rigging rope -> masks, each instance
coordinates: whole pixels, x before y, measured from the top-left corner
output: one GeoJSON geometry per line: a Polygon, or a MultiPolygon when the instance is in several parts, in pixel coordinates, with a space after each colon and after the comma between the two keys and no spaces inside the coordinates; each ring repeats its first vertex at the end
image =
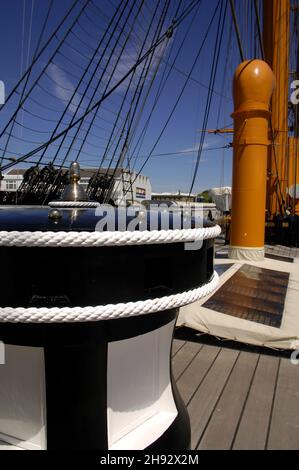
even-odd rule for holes
{"type": "Polygon", "coordinates": [[[237,40],[240,56],[242,63],[245,59],[245,58],[243,50],[242,43],[240,35],[240,32],[236,15],[234,0],[229,0],[230,2],[231,9],[233,18],[234,25],[237,38],[237,40]]]}
{"type": "MultiPolygon", "coordinates": [[[[108,32],[110,27],[113,23],[119,13],[117,24],[121,19],[123,13],[128,3],[128,0],[126,0],[122,9],[121,8],[121,2],[118,8],[114,13],[112,17],[109,25],[104,34],[101,38],[95,51],[94,52],[84,73],[81,77],[70,98],[68,104],[57,123],[52,133],[50,140],[48,141],[48,145],[46,145],[40,158],[40,163],[44,156],[50,144],[51,140],[54,136],[60,125],[77,92],[89,68],[92,64],[94,59],[99,51],[105,37],[108,32]]],[[[75,119],[80,106],[81,106],[89,87],[95,76],[97,72],[99,64],[102,60],[114,33],[115,26],[111,34],[108,42],[101,54],[96,66],[86,86],[84,91],[81,96],[79,101],[75,107],[75,111],[71,119],[70,124],[72,124],[75,119]]],[[[62,145],[68,133],[65,133],[61,142],[60,141],[60,145],[62,145]]],[[[54,161],[57,156],[60,150],[58,149],[55,156],[54,161]]]]}
{"type": "MultiPolygon", "coordinates": [[[[211,72],[210,79],[208,96],[207,97],[205,112],[204,116],[202,129],[205,131],[207,127],[209,116],[212,98],[213,95],[211,91],[214,87],[216,76],[218,66],[224,28],[226,16],[227,8],[227,0],[223,11],[223,3],[221,5],[219,16],[219,20],[215,42],[214,53],[211,72]],[[222,11],[224,16],[222,18],[222,11]]],[[[198,153],[189,193],[190,198],[193,189],[198,171],[200,161],[204,143],[205,137],[205,132],[202,132],[198,150],[198,153]]]]}
{"type": "Polygon", "coordinates": [[[265,60],[265,55],[263,42],[261,28],[259,13],[258,8],[258,0],[254,0],[254,6],[256,18],[258,34],[259,41],[261,53],[262,55],[262,59],[265,60]]]}
{"type": "MultiPolygon", "coordinates": [[[[168,81],[174,69],[174,66],[181,52],[187,38],[190,32],[192,26],[198,13],[201,4],[201,0],[198,4],[193,16],[189,24],[186,29],[186,31],[177,50],[174,58],[169,66],[169,70],[165,78],[166,70],[166,65],[165,67],[159,83],[157,92],[152,106],[148,117],[141,133],[136,143],[132,152],[132,155],[129,160],[129,165],[134,157],[133,170],[135,167],[137,158],[139,158],[139,153],[142,147],[143,142],[145,138],[150,122],[153,116],[154,111],[158,103],[168,81]],[[139,145],[139,151],[136,150],[139,145]]],[[[171,55],[172,49],[174,45],[173,41],[169,54],[169,58],[171,55]]],[[[140,174],[141,170],[140,169],[137,176],[140,174]]]]}
{"type": "MultiPolygon", "coordinates": [[[[94,98],[96,93],[101,85],[102,80],[110,62],[113,57],[116,47],[117,47],[119,38],[123,32],[135,5],[135,1],[131,6],[129,11],[127,17],[124,22],[120,32],[110,53],[106,64],[101,76],[98,81],[97,86],[88,102],[88,107],[90,106],[94,98]]],[[[108,88],[118,64],[126,45],[132,31],[135,23],[133,22],[130,29],[129,33],[122,47],[118,58],[114,66],[109,79],[106,85],[105,89],[103,93],[104,95],[108,88]]],[[[79,132],[84,121],[81,120],[77,129],[67,152],[63,159],[63,163],[65,163],[75,141],[79,132]]],[[[104,58],[106,52],[110,41],[105,47],[98,62],[100,62],[103,57],[104,58]]],[[[139,6],[137,14],[135,16],[136,19],[143,5],[144,0],[142,0],[139,6]]],[[[96,112],[89,125],[86,136],[88,134],[91,128],[93,121],[95,118],[96,112]]],[[[43,204],[46,201],[50,188],[46,190],[46,195],[43,204]]],[[[96,68],[89,82],[91,82],[98,68],[96,68]]],[[[116,24],[110,37],[112,38],[116,29],[116,24]]],[[[53,187],[56,182],[57,178],[52,183],[51,187],[53,187]]],[[[62,142],[64,142],[67,134],[63,136],[62,142]]],[[[122,13],[118,20],[117,24],[118,24],[122,16],[122,13]]],[[[71,122],[72,123],[76,116],[76,112],[71,122]]],[[[124,7],[124,9],[126,8],[127,2],[124,7]]],[[[56,156],[58,155],[59,151],[57,151],[56,156]]],[[[99,108],[97,108],[96,111],[97,112],[99,108]]]]}
{"type": "MultiPolygon", "coordinates": [[[[64,23],[70,15],[75,7],[79,2],[79,0],[74,0],[74,1],[70,8],[59,24],[55,30],[46,42],[31,64],[9,94],[6,99],[4,104],[0,107],[1,111],[4,107],[10,100],[10,99],[18,88],[19,86],[25,78],[31,71],[33,67],[42,54],[51,42],[54,37],[56,33],[64,23]]],[[[86,7],[87,3],[91,0],[86,0],[86,6],[85,4],[82,10],[86,7]]]]}
{"type": "MultiPolygon", "coordinates": [[[[127,149],[130,132],[132,125],[137,109],[145,83],[147,79],[154,56],[156,50],[153,50],[152,54],[148,57],[144,63],[143,69],[140,74],[133,98],[132,97],[131,105],[127,113],[125,123],[124,121],[123,134],[125,131],[125,127],[129,118],[130,118],[131,122],[128,127],[127,134],[121,149],[118,160],[113,170],[111,183],[109,189],[108,187],[107,195],[105,200],[109,200],[110,195],[113,188],[113,182],[112,182],[118,168],[122,165],[127,149]],[[132,106],[137,95],[137,98],[133,112],[132,111],[132,106]]],[[[154,42],[161,32],[170,4],[169,0],[168,2],[165,2],[164,8],[152,40],[152,44],[154,42]]],[[[121,141],[121,135],[117,146],[115,150],[112,158],[106,171],[106,177],[112,164],[112,160],[115,158],[116,150],[121,141]]],[[[155,73],[152,78],[154,79],[158,70],[161,60],[159,60],[155,69],[155,73]]],[[[147,35],[140,51],[139,57],[142,53],[143,49],[146,44],[147,35]]],[[[167,46],[168,40],[164,44],[164,48],[167,46]]],[[[150,32],[151,24],[148,29],[148,33],[150,32]]],[[[149,85],[152,85],[153,81],[152,79],[149,85]]],[[[133,75],[132,73],[131,79],[133,79],[133,75]]]]}
{"type": "MultiPolygon", "coordinates": [[[[54,136],[52,140],[45,143],[39,147],[29,152],[25,155],[17,160],[16,162],[5,165],[0,168],[0,171],[7,169],[14,165],[23,161],[42,150],[51,143],[56,141],[87,117],[91,113],[99,107],[103,101],[104,101],[124,82],[139,65],[151,54],[152,50],[158,47],[162,42],[166,40],[169,33],[168,28],[156,42],[153,46],[149,48],[145,54],[131,67],[115,85],[111,87],[111,89],[94,104],[85,111],[82,116],[77,119],[70,125],[65,129],[55,136],[54,136]]],[[[172,31],[179,27],[182,23],[190,14],[200,1],[198,0],[193,0],[177,19],[173,22],[172,27],[172,31]]]]}
{"type": "MultiPolygon", "coordinates": [[[[112,140],[114,132],[117,127],[118,122],[120,118],[126,99],[128,93],[131,85],[133,81],[136,69],[132,74],[124,96],[122,97],[122,101],[117,114],[107,145],[102,158],[102,163],[106,159],[107,152],[112,140]]],[[[147,33],[143,41],[138,57],[139,58],[146,43],[155,15],[153,14],[151,20],[150,25],[149,25],[147,33]]],[[[89,130],[93,124],[94,120],[97,116],[97,114],[100,108],[97,109],[89,125],[89,130]]],[[[110,79],[106,85],[104,92],[105,93],[110,83],[110,79]]],[[[121,49],[120,56],[121,56],[126,43],[124,43],[122,51],[121,49]]],[[[132,34],[133,30],[134,22],[129,34],[132,34]]],[[[76,160],[79,158],[80,150],[77,155],[76,160]]],[[[84,143],[83,143],[79,150],[83,148],[84,143]]],[[[136,16],[135,19],[137,21],[138,16],[136,16]]],[[[125,120],[122,127],[125,126],[125,120]]],[[[140,7],[139,13],[141,13],[141,9],[140,7]]],[[[120,132],[122,136],[122,129],[120,132]]],[[[113,75],[111,74],[111,80],[113,75]]],[[[99,168],[101,167],[101,162],[99,168]]],[[[127,39],[129,39],[129,35],[128,37],[127,39]]],[[[117,61],[116,67],[118,63],[117,61]]]]}
{"type": "MultiPolygon", "coordinates": [[[[37,43],[33,56],[33,61],[37,55],[44,33],[51,11],[53,4],[53,0],[50,0],[50,1],[46,15],[43,24],[37,43]]],[[[13,120],[5,146],[3,150],[2,157],[0,161],[0,166],[1,166],[3,159],[4,156],[7,150],[14,126],[16,122],[16,117],[18,116],[15,116],[13,120]]],[[[21,94],[20,92],[20,97],[19,101],[18,106],[21,107],[21,102],[24,96],[25,91],[31,74],[32,68],[30,68],[28,73],[25,79],[25,82],[21,94]]],[[[28,51],[27,64],[29,61],[29,49],[28,47],[28,51]]],[[[31,17],[31,28],[32,26],[32,16],[31,17]]],[[[32,13],[33,15],[33,8],[32,9],[32,13]]],[[[33,7],[33,2],[32,1],[32,5],[33,7]]]]}
{"type": "MultiPolygon", "coordinates": [[[[43,69],[42,70],[38,75],[34,82],[31,86],[29,90],[23,98],[19,104],[16,110],[11,117],[8,122],[4,127],[0,134],[0,139],[4,133],[7,129],[14,118],[15,118],[30,94],[35,87],[56,54],[59,49],[62,45],[65,38],[67,37],[74,25],[76,20],[74,20],[71,25],[68,29],[60,43],[52,54],[50,58],[43,69]]],[[[83,10],[87,7],[88,3],[91,0],[86,0],[85,4],[84,5],[81,9],[79,13],[79,17],[81,15],[83,10]]],[[[32,62],[30,70],[31,70],[35,61],[32,62]]]]}
{"type": "Polygon", "coordinates": [[[136,176],[132,183],[134,183],[138,177],[148,161],[159,142],[173,115],[175,110],[177,107],[186,88],[189,81],[191,75],[196,65],[205,43],[209,33],[215,17],[215,13],[216,13],[222,0],[219,0],[212,16],[206,32],[203,39],[194,61],[189,72],[187,77],[172,109],[155,143],[152,147],[146,160],[141,167],[136,176]]]}

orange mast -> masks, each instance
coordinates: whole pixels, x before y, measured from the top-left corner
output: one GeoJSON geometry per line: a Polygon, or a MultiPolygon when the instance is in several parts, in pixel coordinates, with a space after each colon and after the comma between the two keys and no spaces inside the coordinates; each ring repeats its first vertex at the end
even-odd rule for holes
{"type": "Polygon", "coordinates": [[[289,137],[288,143],[289,151],[288,179],[290,183],[289,194],[290,194],[289,203],[292,205],[293,213],[299,215],[299,138],[295,137],[289,137]]]}
{"type": "Polygon", "coordinates": [[[266,192],[267,158],[269,142],[268,136],[269,105],[275,83],[274,74],[266,62],[259,60],[243,61],[238,67],[234,76],[234,111],[233,115],[234,121],[232,204],[231,239],[230,243],[229,256],[238,259],[261,260],[264,256],[265,214],[266,192]]]}
{"type": "Polygon", "coordinates": [[[276,79],[276,87],[272,97],[272,125],[270,129],[270,138],[274,140],[274,144],[269,147],[268,160],[267,203],[268,218],[272,218],[278,212],[284,214],[287,204],[288,193],[289,161],[288,120],[289,68],[290,32],[290,0],[264,0],[263,7],[264,7],[263,38],[265,55],[265,59],[272,69],[276,79]]]}

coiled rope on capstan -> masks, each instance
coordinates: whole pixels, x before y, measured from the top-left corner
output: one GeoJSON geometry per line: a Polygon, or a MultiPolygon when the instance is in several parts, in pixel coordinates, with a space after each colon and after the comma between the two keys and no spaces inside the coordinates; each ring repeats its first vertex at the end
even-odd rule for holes
{"type": "Polygon", "coordinates": [[[216,225],[212,227],[208,227],[188,229],[162,230],[154,230],[150,231],[146,230],[136,231],[110,231],[102,232],[98,231],[88,232],[84,231],[80,232],[73,231],[69,232],[59,231],[55,232],[51,231],[0,231],[0,246],[5,246],[10,247],[14,246],[19,247],[89,247],[112,246],[122,246],[152,244],[156,244],[186,242],[194,242],[214,238],[221,234],[221,230],[220,226],[216,225]]]}
{"type": "Polygon", "coordinates": [[[214,271],[213,275],[209,282],[197,288],[164,297],[133,302],[102,305],[98,306],[76,307],[67,307],[39,308],[33,307],[25,308],[19,307],[15,308],[9,307],[0,307],[0,322],[5,323],[61,323],[90,322],[126,318],[168,310],[181,307],[188,304],[192,303],[209,294],[217,287],[219,280],[218,274],[214,271]]]}
{"type": "Polygon", "coordinates": [[[100,206],[100,203],[91,201],[81,201],[52,201],[47,205],[52,208],[96,208],[100,206]]]}

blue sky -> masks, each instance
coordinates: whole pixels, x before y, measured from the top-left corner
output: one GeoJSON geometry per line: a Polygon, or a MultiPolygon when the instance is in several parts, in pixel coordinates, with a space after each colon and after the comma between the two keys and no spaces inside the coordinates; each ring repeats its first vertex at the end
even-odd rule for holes
{"type": "MultiPolygon", "coordinates": [[[[215,21],[187,87],[173,117],[143,172],[150,177],[154,191],[188,191],[194,170],[207,95],[207,86],[209,81],[216,34],[217,21],[215,21]],[[176,155],[154,156],[172,152],[186,152],[176,155]]],[[[0,78],[5,84],[8,93],[31,61],[33,53],[48,6],[48,0],[10,0],[1,0],[0,31],[0,55],[1,59],[0,78]]],[[[17,137],[9,142],[11,154],[27,152],[48,136],[55,121],[64,109],[64,105],[76,83],[74,77],[77,71],[71,57],[65,48],[66,57],[60,56],[49,68],[43,84],[46,89],[57,96],[55,103],[56,114],[46,108],[53,106],[53,99],[37,88],[35,92],[35,102],[28,106],[29,110],[38,116],[42,116],[44,121],[26,112],[20,114],[17,120],[28,128],[38,129],[38,134],[15,124],[14,132],[17,137]]],[[[149,153],[170,111],[185,80],[185,76],[181,72],[188,73],[202,39],[217,3],[217,0],[203,0],[191,28],[189,19],[177,30],[167,47],[165,59],[170,61],[188,27],[190,30],[183,49],[176,63],[177,70],[173,72],[160,98],[138,157],[136,168],[143,163],[142,157],[149,153]],[[170,42],[174,42],[172,50],[170,42]]],[[[230,115],[233,110],[231,95],[232,76],[239,59],[234,38],[229,44],[231,14],[228,10],[215,84],[208,125],[210,129],[231,125],[232,121],[230,115]]],[[[194,188],[194,192],[221,185],[230,185],[232,149],[214,149],[228,144],[232,139],[232,135],[221,135],[207,134],[194,188]]],[[[82,155],[79,160],[83,166],[95,166],[97,154],[102,155],[106,134],[102,135],[98,126],[94,139],[86,148],[86,154],[95,156],[82,155]]],[[[51,33],[72,3],[70,0],[53,0],[53,6],[42,44],[51,33]]],[[[105,126],[111,126],[119,105],[119,95],[111,97],[101,115],[105,126]]],[[[103,27],[100,17],[92,14],[96,11],[92,9],[88,11],[90,20],[94,19],[94,25],[88,23],[88,17],[82,19],[82,25],[91,36],[91,44],[96,34],[96,23],[103,27]]],[[[91,0],[108,18],[115,8],[109,0],[91,0]]],[[[76,38],[72,36],[71,43],[82,55],[89,56],[88,47],[76,42],[76,38]]],[[[0,114],[0,129],[13,110],[13,99],[11,106],[7,106],[0,114]]],[[[159,8],[159,0],[147,1],[149,9],[144,11],[144,16],[153,6],[159,8]]],[[[122,75],[126,61],[130,63],[130,57],[126,57],[115,80],[122,75]]],[[[51,52],[51,47],[48,54],[44,54],[39,62],[43,66],[51,52]]],[[[172,0],[172,12],[178,4],[178,0],[172,0]]],[[[0,145],[2,149],[6,140],[0,140],[0,145]]],[[[36,75],[38,71],[32,73],[32,80],[36,75]]],[[[157,81],[162,72],[159,68],[157,81]]],[[[148,107],[153,102],[149,99],[148,107]]]]}

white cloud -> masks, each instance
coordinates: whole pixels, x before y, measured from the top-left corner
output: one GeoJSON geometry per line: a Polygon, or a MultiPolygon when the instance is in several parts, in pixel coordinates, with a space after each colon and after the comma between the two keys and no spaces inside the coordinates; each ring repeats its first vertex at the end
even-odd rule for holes
{"type": "MultiPolygon", "coordinates": [[[[107,91],[117,84],[129,71],[135,64],[138,58],[138,46],[135,50],[129,42],[125,48],[117,65],[113,73],[112,79],[110,79],[110,75],[118,58],[118,53],[114,53],[104,75],[101,80],[101,84],[95,97],[97,100],[104,91],[109,80],[107,91]]],[[[75,91],[75,86],[64,71],[57,64],[50,63],[47,69],[48,74],[53,80],[52,84],[55,95],[62,101],[65,107],[75,91]]],[[[151,64],[151,69],[146,79],[148,83],[151,79],[153,74],[162,54],[164,55],[169,45],[165,48],[162,43],[155,51],[151,64]]],[[[71,113],[75,113],[81,98],[81,93],[76,93],[68,109],[71,113]]],[[[98,69],[95,79],[92,83],[92,92],[96,85],[95,80],[101,76],[104,64],[107,65],[108,58],[110,54],[107,52],[102,64],[98,69]]],[[[141,76],[144,62],[137,67],[134,75],[133,82],[132,93],[137,83],[141,76]]],[[[117,89],[118,93],[123,94],[127,88],[131,75],[131,73],[124,82],[119,85],[117,89]]],[[[148,50],[151,44],[149,39],[143,49],[142,55],[148,50]]],[[[83,108],[88,106],[88,101],[85,97],[81,105],[83,108]]],[[[99,61],[99,54],[97,54],[93,62],[99,61]]]]}
{"type": "MultiPolygon", "coordinates": [[[[194,152],[198,152],[199,148],[199,143],[195,144],[194,146],[182,149],[181,148],[180,152],[184,153],[182,152],[190,153],[194,152]]],[[[207,143],[203,143],[203,149],[205,149],[209,148],[209,144],[207,143]]]]}
{"type": "MultiPolygon", "coordinates": [[[[129,42],[127,46],[124,50],[113,74],[113,76],[108,89],[110,89],[124,77],[136,63],[138,59],[139,49],[134,49],[129,42]]],[[[162,43],[155,50],[151,62],[150,70],[146,78],[147,83],[151,80],[156,68],[160,62],[161,56],[166,54],[169,46],[169,42],[166,46],[162,43]]],[[[102,80],[103,83],[107,83],[109,77],[115,64],[118,59],[118,53],[115,53],[111,60],[106,73],[102,80]]],[[[136,69],[134,74],[133,83],[136,85],[141,76],[142,72],[144,74],[143,67],[146,61],[142,61],[136,69]]],[[[131,77],[131,73],[126,80],[118,86],[117,90],[120,92],[126,90],[131,77]]],[[[150,49],[151,43],[149,39],[144,46],[141,55],[142,56],[150,49]]],[[[108,55],[106,53],[106,57],[103,62],[106,63],[108,59],[108,55]]]]}
{"type": "Polygon", "coordinates": [[[70,112],[75,113],[78,105],[80,101],[80,94],[76,92],[73,98],[71,97],[74,94],[75,88],[74,84],[70,81],[65,72],[61,69],[56,64],[52,63],[48,66],[48,74],[52,77],[53,81],[54,90],[57,97],[63,101],[64,107],[68,103],[71,98],[72,100],[68,108],[70,112]]]}

